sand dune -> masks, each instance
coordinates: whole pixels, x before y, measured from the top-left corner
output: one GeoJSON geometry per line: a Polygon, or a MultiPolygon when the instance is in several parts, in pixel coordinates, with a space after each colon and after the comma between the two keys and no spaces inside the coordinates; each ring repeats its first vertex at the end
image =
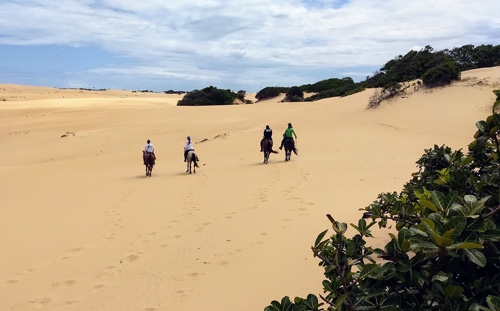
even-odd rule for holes
{"type": "MultiPolygon", "coordinates": [[[[158,93],[133,93],[129,91],[82,91],[0,84],[0,193],[1,211],[0,304],[4,310],[200,310],[262,310],[271,300],[322,292],[322,271],[309,248],[318,234],[330,226],[324,214],[331,213],[339,222],[357,222],[363,208],[376,199],[377,194],[387,191],[399,191],[416,169],[415,162],[427,147],[445,144],[455,149],[466,148],[475,131],[475,122],[488,116],[495,97],[491,90],[500,88],[500,67],[463,72],[463,80],[445,88],[428,91],[422,89],[410,95],[384,103],[376,109],[365,110],[373,89],[343,98],[332,98],[310,103],[279,103],[277,99],[262,101],[252,105],[205,107],[176,107],[181,96],[158,93]],[[288,122],[292,123],[298,136],[299,155],[284,163],[284,152],[271,156],[269,164],[262,164],[259,142],[266,123],[274,130],[275,148],[288,122]],[[201,162],[196,174],[186,174],[182,154],[186,134],[192,137],[201,162]],[[157,162],[151,178],[146,178],[140,152],[149,138],[156,147],[157,162]]],[[[376,232],[374,244],[383,243],[388,233],[376,232]]]]}

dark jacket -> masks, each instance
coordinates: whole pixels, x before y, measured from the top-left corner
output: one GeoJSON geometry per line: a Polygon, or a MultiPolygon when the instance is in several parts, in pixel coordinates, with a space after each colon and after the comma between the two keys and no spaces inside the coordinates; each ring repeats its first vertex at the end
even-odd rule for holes
{"type": "Polygon", "coordinates": [[[270,129],[265,129],[263,133],[264,138],[267,138],[272,139],[272,130],[270,129]]]}

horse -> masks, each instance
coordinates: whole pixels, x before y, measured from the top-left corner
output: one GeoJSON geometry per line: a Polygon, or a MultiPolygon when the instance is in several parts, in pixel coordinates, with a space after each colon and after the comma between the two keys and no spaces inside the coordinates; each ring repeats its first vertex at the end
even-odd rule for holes
{"type": "Polygon", "coordinates": [[[190,150],[187,154],[186,159],[187,164],[187,168],[186,172],[189,172],[191,175],[192,171],[191,173],[192,164],[194,164],[193,174],[194,173],[196,173],[196,167],[199,167],[197,163],[199,160],[199,159],[195,153],[194,150],[190,150]]]}
{"type": "Polygon", "coordinates": [[[267,164],[268,162],[269,157],[271,153],[275,153],[277,154],[278,152],[273,150],[272,148],[273,144],[273,140],[269,138],[264,138],[261,142],[261,147],[263,151],[264,155],[264,161],[263,163],[267,164]]]}
{"type": "Polygon", "coordinates": [[[145,153],[147,152],[143,151],[143,158],[144,164],[146,167],[146,176],[147,176],[151,177],[151,173],[154,165],[155,163],[155,158],[154,154],[150,153],[145,153]]]}
{"type": "Polygon", "coordinates": [[[298,155],[298,151],[295,146],[295,142],[292,138],[288,138],[284,140],[285,156],[285,161],[290,161],[292,151],[297,155],[298,155]]]}

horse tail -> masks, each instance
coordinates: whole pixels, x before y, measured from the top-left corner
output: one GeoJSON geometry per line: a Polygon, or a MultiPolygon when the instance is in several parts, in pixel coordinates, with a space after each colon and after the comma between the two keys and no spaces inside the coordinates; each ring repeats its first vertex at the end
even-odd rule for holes
{"type": "Polygon", "coordinates": [[[277,154],[278,154],[278,151],[272,150],[271,148],[271,152],[277,154]]]}
{"type": "Polygon", "coordinates": [[[197,161],[198,163],[198,158],[196,154],[193,152],[192,156],[192,160],[195,167],[199,167],[197,161]]]}

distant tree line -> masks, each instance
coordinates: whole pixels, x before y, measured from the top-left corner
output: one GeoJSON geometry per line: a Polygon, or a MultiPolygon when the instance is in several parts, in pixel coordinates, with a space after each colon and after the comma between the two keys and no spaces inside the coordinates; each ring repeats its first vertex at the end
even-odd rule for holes
{"type": "MultiPolygon", "coordinates": [[[[500,66],[500,45],[481,45],[476,47],[471,44],[435,52],[431,46],[427,46],[419,51],[410,50],[405,56],[400,55],[389,61],[371,76],[367,76],[365,80],[355,83],[351,77],[325,79],[315,83],[299,86],[285,87],[281,86],[265,87],[256,94],[256,101],[273,98],[285,93],[284,102],[314,101],[325,98],[347,96],[364,90],[368,88],[380,88],[381,92],[376,92],[369,101],[369,107],[376,107],[381,101],[403,93],[408,86],[408,82],[417,80],[416,84],[431,87],[443,86],[461,78],[461,71],[479,68],[500,66]],[[304,98],[304,93],[313,93],[315,94],[304,98]]],[[[237,103],[249,104],[254,102],[245,99],[245,91],[233,92],[229,90],[222,90],[211,86],[201,90],[195,90],[186,94],[183,99],[178,102],[178,106],[225,105],[229,105],[237,103]]]]}
{"type": "Polygon", "coordinates": [[[296,87],[267,87],[259,91],[256,96],[257,100],[273,98],[285,93],[285,101],[312,101],[332,97],[347,96],[362,91],[367,88],[382,88],[381,99],[390,97],[398,94],[405,89],[402,83],[419,79],[426,87],[433,87],[445,85],[460,79],[461,71],[500,65],[500,45],[483,45],[475,47],[471,45],[436,51],[429,45],[419,51],[410,51],[405,56],[400,55],[389,61],[379,70],[363,81],[356,83],[349,77],[339,79],[335,78],[320,81],[313,84],[309,84],[296,87]],[[315,95],[302,99],[296,89],[289,93],[293,88],[297,88],[304,92],[316,93],[315,95]]]}

